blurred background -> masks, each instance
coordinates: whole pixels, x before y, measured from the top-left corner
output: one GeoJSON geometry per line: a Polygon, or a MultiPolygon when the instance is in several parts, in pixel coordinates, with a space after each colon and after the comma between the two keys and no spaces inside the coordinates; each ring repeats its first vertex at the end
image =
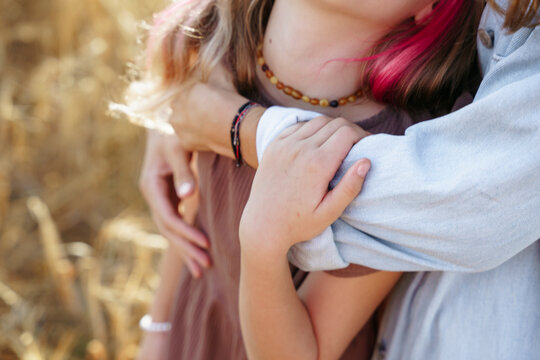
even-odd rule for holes
{"type": "Polygon", "coordinates": [[[135,357],[140,334],[137,324],[141,315],[145,313],[158,282],[157,265],[166,242],[156,235],[137,187],[138,174],[144,148],[144,131],[123,119],[110,116],[107,112],[108,102],[122,100],[122,92],[132,71],[130,64],[141,50],[142,21],[151,22],[151,14],[164,7],[167,0],[0,0],[0,359],[131,359],[135,357]]]}

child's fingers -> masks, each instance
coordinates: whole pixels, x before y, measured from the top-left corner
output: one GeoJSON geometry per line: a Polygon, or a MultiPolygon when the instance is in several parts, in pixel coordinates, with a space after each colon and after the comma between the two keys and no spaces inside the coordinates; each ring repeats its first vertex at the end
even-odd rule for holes
{"type": "Polygon", "coordinates": [[[339,217],[343,213],[345,209],[359,194],[362,189],[367,173],[369,170],[371,165],[369,159],[361,159],[348,169],[346,173],[334,189],[330,190],[322,200],[316,210],[319,216],[323,217],[322,221],[326,221],[331,222],[339,217]]]}
{"type": "Polygon", "coordinates": [[[313,119],[302,124],[302,126],[296,130],[293,135],[297,141],[305,139],[310,137],[317,132],[328,123],[331,119],[324,116],[320,116],[313,119]]]}
{"type": "Polygon", "coordinates": [[[334,134],[339,133],[341,134],[348,133],[352,136],[354,140],[353,144],[357,142],[361,139],[369,134],[364,130],[360,127],[354,124],[343,118],[337,118],[332,120],[324,126],[315,134],[311,137],[317,146],[323,147],[329,139],[331,139],[334,134]]]}

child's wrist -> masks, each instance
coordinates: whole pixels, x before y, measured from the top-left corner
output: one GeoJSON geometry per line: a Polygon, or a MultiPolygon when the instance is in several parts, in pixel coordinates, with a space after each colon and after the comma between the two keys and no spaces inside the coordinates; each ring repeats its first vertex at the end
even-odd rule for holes
{"type": "Polygon", "coordinates": [[[265,234],[249,235],[245,234],[240,236],[241,250],[242,255],[252,259],[263,259],[267,261],[274,261],[286,258],[289,249],[289,245],[284,245],[278,236],[265,236],[265,234]]]}

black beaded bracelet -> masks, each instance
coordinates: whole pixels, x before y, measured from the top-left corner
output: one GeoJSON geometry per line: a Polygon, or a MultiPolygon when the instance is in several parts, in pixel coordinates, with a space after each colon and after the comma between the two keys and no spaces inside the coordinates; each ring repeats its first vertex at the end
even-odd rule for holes
{"type": "Polygon", "coordinates": [[[240,167],[243,163],[243,159],[240,147],[240,125],[245,116],[252,107],[260,105],[255,102],[248,101],[239,108],[238,111],[233,120],[230,132],[231,144],[233,152],[235,157],[236,163],[236,167],[240,167]]]}

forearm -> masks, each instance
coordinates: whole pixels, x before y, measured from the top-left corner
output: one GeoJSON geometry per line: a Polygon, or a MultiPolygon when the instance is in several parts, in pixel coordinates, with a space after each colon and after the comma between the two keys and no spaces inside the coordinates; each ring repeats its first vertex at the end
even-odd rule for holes
{"type": "Polygon", "coordinates": [[[277,257],[273,256],[255,256],[247,250],[242,250],[240,288],[239,306],[242,329],[245,345],[250,359],[317,359],[317,344],[309,315],[304,305],[298,296],[292,281],[289,266],[285,254],[277,257]]]}
{"type": "Polygon", "coordinates": [[[242,124],[240,128],[240,135],[241,149],[242,153],[245,163],[254,168],[258,168],[258,161],[256,147],[256,136],[257,128],[259,120],[266,109],[262,106],[258,106],[251,109],[248,113],[244,119],[242,124]]]}
{"type": "MultiPolygon", "coordinates": [[[[180,96],[172,105],[173,111],[171,122],[184,147],[192,151],[210,151],[234,159],[234,155],[231,144],[230,133],[232,123],[238,109],[249,100],[230,89],[206,83],[198,83],[185,93],[180,96]]],[[[240,147],[244,162],[248,165],[255,168],[258,164],[255,147],[257,124],[264,110],[261,105],[250,109],[240,125],[240,147]]]]}
{"type": "MultiPolygon", "coordinates": [[[[178,251],[169,241],[169,246],[163,253],[160,266],[160,283],[153,300],[150,310],[150,314],[154,322],[169,322],[173,311],[173,306],[179,282],[183,272],[185,264],[183,259],[178,251]]],[[[183,200],[181,208],[181,215],[186,222],[190,224],[194,223],[195,218],[198,208],[198,194],[195,194],[183,200]]]]}
{"type": "Polygon", "coordinates": [[[160,283],[155,295],[149,312],[154,322],[169,322],[173,308],[173,304],[176,293],[178,283],[183,271],[183,262],[181,258],[174,248],[167,248],[163,254],[160,266],[160,283]]]}
{"type": "MultiPolygon", "coordinates": [[[[233,95],[235,98],[220,105],[221,109],[214,112],[218,118],[215,127],[208,127],[212,129],[212,136],[209,137],[210,139],[209,145],[212,151],[221,155],[234,159],[235,157],[232,149],[230,137],[230,129],[234,118],[238,109],[242,104],[238,105],[240,98],[233,95]]],[[[247,165],[253,168],[257,168],[258,162],[256,148],[256,134],[258,122],[265,110],[261,105],[250,109],[240,125],[240,148],[243,160],[247,165]]],[[[242,101],[246,100],[242,97],[242,101]]]]}

